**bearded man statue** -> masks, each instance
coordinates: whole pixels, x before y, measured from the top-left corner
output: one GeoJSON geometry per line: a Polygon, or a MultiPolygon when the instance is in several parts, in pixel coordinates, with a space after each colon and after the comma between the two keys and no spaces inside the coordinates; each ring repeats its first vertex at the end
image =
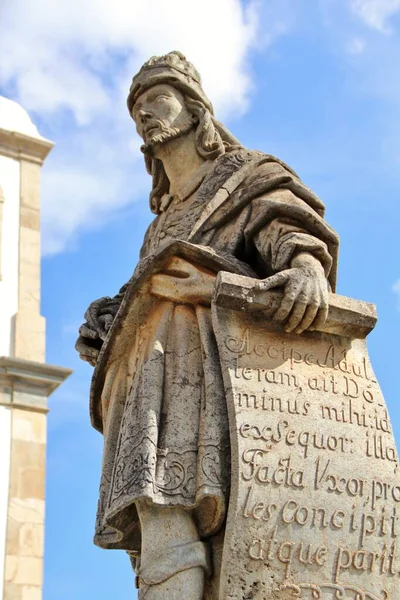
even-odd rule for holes
{"type": "Polygon", "coordinates": [[[324,220],[324,204],[305,186],[293,170],[273,156],[247,149],[214,117],[213,108],[202,88],[199,74],[180,52],[174,52],[148,60],[133,79],[127,102],[129,111],[144,142],[142,149],[152,182],[149,205],[155,216],[145,236],[139,263],[132,278],[114,298],[105,297],[90,304],[76,346],[81,358],[96,366],[91,402],[92,425],[104,434],[104,451],[95,541],[100,547],[125,549],[131,557],[137,576],[140,600],[217,598],[219,564],[230,485],[230,450],[226,402],[210,307],[216,275],[223,270],[259,279],[258,289],[282,288],[282,300],[273,318],[287,331],[298,333],[322,326],[327,314],[328,291],[335,286],[338,237],[324,220]]]}

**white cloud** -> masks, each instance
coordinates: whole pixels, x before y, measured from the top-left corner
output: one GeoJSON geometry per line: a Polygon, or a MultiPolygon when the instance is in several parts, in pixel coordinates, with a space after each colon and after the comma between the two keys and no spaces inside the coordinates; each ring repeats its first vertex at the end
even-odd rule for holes
{"type": "Polygon", "coordinates": [[[400,12],[400,0],[352,0],[352,9],[356,15],[362,19],[369,27],[376,29],[384,33],[390,33],[390,29],[388,26],[388,21],[395,15],[400,12]]]}
{"type": "Polygon", "coordinates": [[[68,249],[79,233],[89,227],[100,225],[117,209],[136,199],[151,182],[145,178],[142,163],[137,161],[139,144],[126,108],[125,101],[131,78],[143,62],[151,56],[177,49],[185,53],[202,74],[204,88],[212,100],[218,117],[238,117],[246,110],[252,83],[248,67],[249,53],[252,47],[264,48],[285,30],[281,15],[268,21],[268,26],[258,32],[258,21],[264,5],[258,0],[248,0],[245,5],[238,0],[202,0],[201,4],[191,0],[38,0],[15,0],[0,5],[0,84],[28,110],[35,112],[48,126],[56,145],[45,166],[43,182],[43,252],[52,254],[68,249]]]}
{"type": "Polygon", "coordinates": [[[358,37],[354,37],[347,45],[347,52],[352,55],[357,55],[362,53],[365,49],[366,45],[365,41],[358,37]]]}
{"type": "Polygon", "coordinates": [[[66,240],[73,242],[76,233],[82,226],[86,229],[94,228],[109,212],[111,198],[113,211],[119,208],[119,202],[123,205],[124,192],[121,188],[120,173],[111,167],[106,175],[87,172],[87,168],[69,170],[56,168],[45,174],[43,181],[43,211],[42,224],[45,234],[43,245],[43,254],[54,254],[63,250],[66,240]]]}
{"type": "Polygon", "coordinates": [[[249,48],[256,38],[257,6],[253,1],[246,10],[238,0],[203,0],[201,6],[196,2],[185,0],[112,0],[31,0],[15,0],[3,7],[0,49],[0,69],[2,83],[14,82],[20,101],[27,107],[44,113],[55,111],[63,107],[72,110],[79,123],[87,123],[96,114],[112,107],[114,93],[126,93],[130,77],[139,65],[153,54],[161,54],[176,48],[187,54],[204,75],[204,87],[209,92],[218,108],[226,113],[245,109],[250,83],[246,68],[246,59],[249,48]]]}
{"type": "Polygon", "coordinates": [[[42,250],[44,255],[52,255],[76,247],[76,242],[82,232],[104,225],[129,203],[141,197],[146,198],[150,184],[150,179],[146,173],[139,148],[141,143],[125,105],[121,102],[104,114],[97,115],[90,125],[76,127],[60,136],[58,143],[45,163],[42,181],[42,227],[43,235],[42,250]]]}

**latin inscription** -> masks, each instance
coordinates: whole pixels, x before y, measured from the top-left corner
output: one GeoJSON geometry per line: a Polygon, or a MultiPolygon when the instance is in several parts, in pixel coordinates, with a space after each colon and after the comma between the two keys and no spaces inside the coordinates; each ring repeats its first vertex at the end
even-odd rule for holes
{"type": "MultiPolygon", "coordinates": [[[[341,435],[330,434],[321,430],[302,430],[292,425],[286,420],[281,420],[277,424],[272,426],[268,425],[261,426],[256,423],[251,423],[245,422],[239,427],[239,434],[244,438],[265,443],[264,453],[266,453],[279,443],[285,444],[288,446],[297,446],[301,448],[301,452],[305,459],[308,457],[311,448],[346,454],[353,453],[354,439],[341,435]]],[[[262,448],[259,452],[263,452],[262,448]]]]}
{"type": "Polygon", "coordinates": [[[248,489],[242,515],[243,517],[267,522],[278,520],[283,524],[304,527],[319,530],[330,528],[334,530],[341,530],[351,533],[358,532],[359,544],[361,548],[371,536],[398,538],[400,532],[400,507],[393,507],[389,510],[385,505],[377,512],[369,512],[359,508],[353,508],[349,510],[324,506],[312,506],[300,503],[299,499],[292,498],[280,505],[276,502],[269,502],[262,499],[263,495],[254,483],[248,489]]]}
{"type": "Polygon", "coordinates": [[[250,384],[252,382],[268,384],[274,386],[283,386],[300,392],[309,390],[320,392],[324,394],[342,395],[346,398],[353,399],[360,399],[364,402],[371,404],[375,402],[373,391],[369,388],[364,388],[355,379],[345,375],[338,376],[334,375],[330,375],[327,377],[319,376],[321,377],[313,376],[306,378],[294,373],[288,372],[278,369],[268,369],[260,367],[253,368],[249,366],[243,367],[239,366],[239,358],[236,358],[234,365],[234,378],[250,384]]]}
{"type": "Polygon", "coordinates": [[[270,344],[262,342],[258,342],[253,339],[250,329],[246,328],[240,337],[228,337],[225,341],[225,345],[230,352],[241,355],[249,355],[253,354],[258,357],[265,357],[274,361],[282,362],[288,363],[290,369],[294,370],[298,364],[304,363],[309,366],[314,366],[324,368],[331,368],[367,381],[376,382],[369,369],[365,356],[359,362],[349,361],[348,356],[348,350],[335,347],[334,345],[330,345],[322,352],[322,356],[318,356],[315,352],[302,350],[294,347],[284,340],[281,340],[279,344],[270,344]]]}
{"type": "Polygon", "coordinates": [[[371,577],[371,590],[376,584],[376,577],[390,579],[400,577],[400,481],[397,475],[398,459],[387,409],[365,352],[355,351],[348,340],[331,342],[333,336],[317,337],[315,344],[301,338],[294,339],[244,327],[236,336],[226,336],[224,344],[229,363],[229,377],[236,414],[241,503],[237,508],[237,517],[244,520],[243,531],[249,531],[243,542],[249,559],[262,574],[264,567],[269,574],[280,566],[284,581],[279,589],[292,590],[299,599],[304,588],[313,593],[326,588],[328,594],[340,594],[342,590],[354,590],[355,598],[385,600],[387,593],[383,586],[376,592],[358,592],[348,579],[364,575],[371,577]],[[300,572],[309,574],[313,584],[295,582],[300,572]],[[324,583],[329,576],[332,583],[324,583]]]}
{"type": "Polygon", "coordinates": [[[332,563],[333,579],[334,583],[338,583],[345,572],[351,571],[382,575],[389,577],[400,577],[400,565],[398,544],[396,540],[389,543],[385,541],[381,542],[378,550],[363,548],[352,548],[341,546],[334,548],[327,545],[313,542],[295,541],[291,538],[281,538],[278,533],[278,525],[265,537],[255,538],[250,541],[248,548],[248,556],[255,561],[261,561],[269,564],[277,561],[284,564],[285,578],[290,580],[292,573],[292,569],[299,564],[317,567],[322,567],[328,562],[332,563]]]}

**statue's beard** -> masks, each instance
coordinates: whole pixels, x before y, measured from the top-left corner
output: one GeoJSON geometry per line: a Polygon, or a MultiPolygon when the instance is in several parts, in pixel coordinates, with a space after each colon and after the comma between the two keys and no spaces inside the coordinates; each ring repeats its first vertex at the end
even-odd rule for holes
{"type": "Polygon", "coordinates": [[[145,143],[141,146],[141,150],[144,154],[148,154],[154,156],[155,151],[160,145],[182,136],[190,130],[193,126],[193,120],[189,118],[175,127],[166,126],[163,121],[154,119],[151,124],[158,128],[154,133],[150,132],[148,136],[145,134],[145,143]]]}

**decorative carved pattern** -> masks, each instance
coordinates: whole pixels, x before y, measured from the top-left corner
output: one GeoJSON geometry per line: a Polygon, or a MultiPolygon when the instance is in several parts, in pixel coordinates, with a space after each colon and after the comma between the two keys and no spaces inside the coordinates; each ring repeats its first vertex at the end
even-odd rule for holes
{"type": "Polygon", "coordinates": [[[324,594],[330,593],[329,599],[334,600],[388,600],[388,594],[386,590],[382,590],[382,594],[380,597],[371,592],[363,590],[355,586],[346,584],[325,583],[316,585],[308,583],[297,584],[291,583],[285,583],[279,587],[278,592],[288,590],[292,590],[292,597],[297,599],[324,600],[329,598],[324,594]]]}
{"type": "Polygon", "coordinates": [[[204,454],[201,459],[201,469],[206,479],[206,483],[210,485],[221,486],[225,486],[227,479],[226,466],[223,461],[221,448],[214,446],[208,446],[206,449],[204,454]]]}
{"type": "MultiPolygon", "coordinates": [[[[193,450],[184,450],[168,451],[157,449],[156,454],[149,452],[135,454],[135,460],[131,457],[128,464],[124,461],[119,464],[114,474],[113,489],[113,498],[117,498],[133,488],[137,490],[146,488],[150,484],[154,494],[165,494],[169,496],[180,496],[188,500],[194,497],[196,484],[196,473],[200,465],[202,476],[201,484],[209,487],[226,488],[229,477],[226,462],[223,458],[227,450],[213,445],[202,446],[200,454],[193,450]],[[132,473],[131,477],[126,477],[126,471],[132,473]]],[[[141,445],[146,445],[144,440],[141,445]]]]}
{"type": "Polygon", "coordinates": [[[223,185],[227,179],[245,163],[249,161],[255,155],[243,149],[237,152],[230,152],[223,155],[217,159],[215,166],[206,177],[197,194],[196,203],[203,204],[204,200],[210,199],[223,185]]]}
{"type": "Polygon", "coordinates": [[[196,466],[196,453],[189,450],[182,453],[178,452],[164,452],[158,449],[157,454],[157,467],[156,478],[153,482],[154,493],[159,493],[161,492],[168,495],[181,495],[184,497],[192,496],[194,493],[196,466]]]}

